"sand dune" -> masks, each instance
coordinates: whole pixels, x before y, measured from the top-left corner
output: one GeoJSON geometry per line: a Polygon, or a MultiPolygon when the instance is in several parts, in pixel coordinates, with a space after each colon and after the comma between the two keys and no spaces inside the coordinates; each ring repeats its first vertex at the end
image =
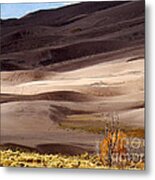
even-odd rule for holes
{"type": "Polygon", "coordinates": [[[119,115],[120,128],[127,132],[140,131],[144,135],[144,113],[145,109],[144,94],[144,1],[125,2],[93,2],[81,3],[54,10],[45,10],[32,13],[25,16],[19,19],[9,20],[1,20],[2,27],[1,42],[1,96],[1,147],[9,147],[14,148],[18,146],[22,148],[26,148],[44,153],[80,154],[86,151],[91,153],[97,151],[96,147],[103,138],[103,134],[101,131],[105,126],[105,121],[104,114],[114,112],[119,115]]]}

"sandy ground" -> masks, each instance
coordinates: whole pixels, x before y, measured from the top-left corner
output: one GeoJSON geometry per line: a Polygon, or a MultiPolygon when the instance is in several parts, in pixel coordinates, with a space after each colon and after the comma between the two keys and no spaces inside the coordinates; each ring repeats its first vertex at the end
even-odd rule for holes
{"type": "MultiPolygon", "coordinates": [[[[104,126],[104,118],[102,117],[102,113],[107,112],[112,112],[116,111],[119,115],[120,121],[123,127],[142,129],[144,128],[144,59],[137,59],[139,60],[128,62],[124,61],[112,63],[102,63],[89,67],[67,72],[57,73],[53,76],[53,72],[50,72],[44,79],[35,81],[31,80],[26,82],[14,79],[7,78],[17,73],[22,75],[26,72],[15,71],[17,72],[8,72],[1,73],[2,86],[1,87],[1,101],[3,102],[1,105],[1,111],[2,143],[18,144],[34,148],[43,144],[51,144],[51,148],[53,143],[71,145],[79,146],[78,147],[91,152],[95,151],[96,145],[104,136],[101,134],[95,134],[81,130],[73,130],[69,128],[70,124],[65,130],[58,125],[64,122],[73,114],[77,115],[77,122],[73,119],[70,118],[75,127],[85,128],[89,125],[91,127],[100,120],[99,126],[104,126]],[[80,121],[81,115],[81,113],[85,114],[89,114],[89,118],[84,121],[80,121]],[[94,117],[94,113],[100,113],[100,118],[95,120],[94,117]],[[77,114],[81,111],[80,115],[77,114]],[[77,124],[80,122],[80,126],[77,124]]],[[[32,71],[27,71],[25,76],[32,73],[32,71]]],[[[42,149],[41,152],[47,151],[41,145],[42,149]]]]}

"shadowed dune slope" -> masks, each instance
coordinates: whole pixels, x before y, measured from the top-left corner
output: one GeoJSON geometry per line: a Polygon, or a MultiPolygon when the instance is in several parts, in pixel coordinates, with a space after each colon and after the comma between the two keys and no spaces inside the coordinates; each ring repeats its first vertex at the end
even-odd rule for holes
{"type": "Polygon", "coordinates": [[[125,1],[127,2],[96,2],[82,3],[73,5],[55,10],[46,10],[32,13],[18,20],[9,20],[1,21],[2,28],[1,43],[1,54],[0,58],[1,62],[1,70],[8,70],[31,69],[35,67],[46,66],[50,64],[56,63],[82,57],[93,55],[100,53],[113,51],[128,47],[140,45],[144,43],[144,1],[132,2],[125,1]],[[72,21],[68,19],[72,17],[72,21]]]}
{"type": "Polygon", "coordinates": [[[55,91],[53,92],[45,93],[34,95],[26,95],[28,96],[24,95],[2,94],[0,96],[0,102],[3,103],[14,101],[23,101],[30,100],[34,101],[35,100],[45,100],[62,101],[66,101],[81,102],[90,101],[91,99],[91,95],[89,98],[89,95],[83,94],[78,92],[70,91],[55,91]]]}

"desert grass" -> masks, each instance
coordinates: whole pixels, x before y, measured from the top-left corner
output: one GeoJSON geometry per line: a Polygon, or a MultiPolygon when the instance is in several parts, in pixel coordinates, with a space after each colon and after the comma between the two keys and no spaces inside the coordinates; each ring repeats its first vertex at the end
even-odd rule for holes
{"type": "MultiPolygon", "coordinates": [[[[104,166],[101,160],[99,155],[95,154],[91,155],[87,153],[86,153],[79,155],[71,156],[59,154],[54,154],[56,155],[50,154],[41,154],[33,152],[28,152],[14,151],[10,149],[6,150],[1,150],[0,152],[1,162],[0,160],[0,165],[4,167],[31,167],[35,168],[39,167],[54,168],[76,168],[95,169],[123,169],[117,165],[113,166],[109,167],[110,166],[104,166]]],[[[127,170],[129,169],[136,170],[143,170],[144,168],[144,163],[140,163],[142,164],[131,164],[124,167],[122,168],[127,170]]]]}

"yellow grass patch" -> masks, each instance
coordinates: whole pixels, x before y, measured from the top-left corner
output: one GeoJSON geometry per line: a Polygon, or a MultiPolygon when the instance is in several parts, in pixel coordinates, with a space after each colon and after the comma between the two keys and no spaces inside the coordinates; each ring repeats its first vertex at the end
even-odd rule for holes
{"type": "MultiPolygon", "coordinates": [[[[52,154],[48,155],[46,154],[42,154],[31,152],[26,152],[7,150],[2,150],[4,151],[0,151],[0,154],[1,158],[0,165],[6,167],[38,167],[57,168],[85,168],[104,169],[109,169],[109,166],[104,166],[100,159],[100,156],[98,155],[91,155],[87,153],[82,154],[80,155],[70,156],[58,154],[54,155],[52,154]]],[[[134,166],[129,165],[123,168],[126,169],[130,169],[139,170],[144,169],[144,164],[140,164],[139,166],[134,165],[134,166]]],[[[121,169],[120,167],[114,166],[110,168],[111,169],[121,169]]]]}

